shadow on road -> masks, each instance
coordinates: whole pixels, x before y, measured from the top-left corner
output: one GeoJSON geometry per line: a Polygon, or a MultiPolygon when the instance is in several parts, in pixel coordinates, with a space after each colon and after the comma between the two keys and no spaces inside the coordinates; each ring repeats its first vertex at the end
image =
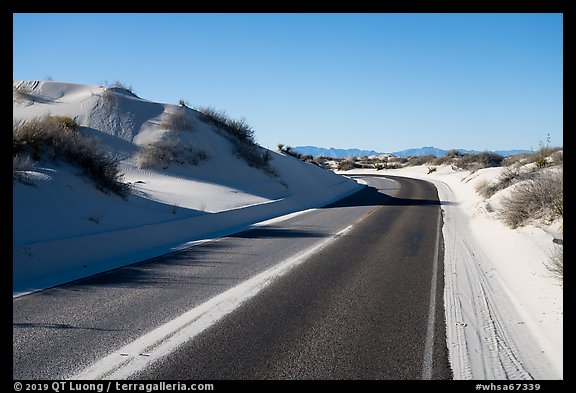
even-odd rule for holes
{"type": "Polygon", "coordinates": [[[267,226],[256,228],[228,236],[235,238],[253,239],[276,238],[318,238],[325,237],[329,234],[312,230],[294,229],[267,226]]]}
{"type": "MultiPolygon", "coordinates": [[[[334,208],[360,206],[412,206],[435,205],[456,205],[456,202],[435,200],[431,199],[417,199],[396,197],[388,195],[371,186],[366,186],[364,189],[348,197],[327,206],[324,208],[334,208]]],[[[434,185],[428,183],[426,187],[434,188],[434,185]]]]}

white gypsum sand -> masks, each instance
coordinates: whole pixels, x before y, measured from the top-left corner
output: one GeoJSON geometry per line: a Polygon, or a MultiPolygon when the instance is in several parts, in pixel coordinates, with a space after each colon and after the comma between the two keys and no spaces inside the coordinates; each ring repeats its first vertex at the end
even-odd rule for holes
{"type": "Polygon", "coordinates": [[[132,184],[126,199],[98,190],[82,169],[60,160],[38,162],[33,168],[19,173],[26,181],[13,180],[13,239],[14,295],[23,294],[167,253],[191,241],[227,234],[261,221],[297,211],[322,206],[361,188],[355,181],[280,153],[268,151],[271,171],[253,167],[236,153],[234,143],[213,125],[205,122],[199,112],[172,104],[156,103],[139,98],[122,88],[44,81],[14,81],[13,121],[24,121],[48,115],[67,116],[75,119],[82,134],[98,137],[101,147],[118,158],[123,181],[132,184]],[[191,146],[205,155],[195,163],[162,163],[149,167],[139,167],[139,156],[143,147],[160,140],[178,140],[177,146],[191,146]],[[170,124],[173,113],[184,114],[184,122],[170,124]]]}
{"type": "Polygon", "coordinates": [[[560,235],[561,221],[547,226],[529,225],[515,229],[508,228],[499,220],[493,206],[508,190],[504,189],[486,201],[474,189],[479,182],[495,180],[504,168],[485,168],[472,173],[468,171],[457,171],[447,165],[438,166],[436,171],[428,173],[428,167],[423,165],[390,170],[357,169],[340,173],[351,175],[360,174],[394,175],[424,179],[436,185],[443,209],[444,265],[445,288],[444,296],[449,356],[455,379],[563,379],[563,291],[561,283],[546,267],[554,248],[553,238],[560,235]]]}

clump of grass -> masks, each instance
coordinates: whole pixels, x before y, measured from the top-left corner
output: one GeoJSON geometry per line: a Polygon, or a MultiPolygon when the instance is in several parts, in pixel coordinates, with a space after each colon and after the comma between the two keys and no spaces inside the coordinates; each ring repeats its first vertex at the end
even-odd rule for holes
{"type": "Polygon", "coordinates": [[[109,86],[108,90],[118,90],[118,89],[122,90],[132,96],[137,97],[131,85],[128,85],[118,80],[116,80],[113,84],[109,86]]]}
{"type": "Polygon", "coordinates": [[[178,107],[186,108],[190,108],[190,103],[187,101],[183,99],[179,99],[178,105],[180,106],[178,107]]]}
{"type": "Polygon", "coordinates": [[[102,104],[103,108],[107,109],[108,110],[114,110],[119,108],[121,102],[121,98],[119,94],[119,93],[109,89],[105,89],[102,93],[100,97],[100,101],[102,104]]]}
{"type": "Polygon", "coordinates": [[[256,144],[254,137],[254,131],[250,125],[247,122],[245,118],[235,119],[228,116],[224,110],[220,110],[210,107],[200,107],[195,109],[200,112],[202,116],[202,120],[206,122],[214,125],[239,141],[251,144],[256,144]]]}
{"type": "Polygon", "coordinates": [[[534,173],[528,172],[523,172],[517,167],[506,167],[503,171],[495,180],[492,184],[486,181],[482,182],[477,185],[476,190],[480,195],[486,198],[489,198],[499,191],[504,189],[516,183],[517,182],[529,179],[535,176],[534,173]]]}
{"type": "Polygon", "coordinates": [[[27,172],[33,170],[35,166],[34,162],[31,158],[29,154],[18,154],[13,156],[13,179],[29,185],[33,184],[28,177],[27,172]]]}
{"type": "Polygon", "coordinates": [[[184,143],[178,138],[164,139],[142,146],[137,163],[140,168],[148,168],[155,167],[159,165],[165,170],[170,164],[186,164],[194,166],[209,158],[208,152],[196,148],[190,143],[184,143]]]}
{"type": "Polygon", "coordinates": [[[555,245],[554,250],[551,255],[549,261],[546,265],[547,269],[555,276],[561,281],[563,282],[563,246],[559,245],[555,245]]]}
{"type": "Polygon", "coordinates": [[[177,108],[179,109],[173,112],[168,112],[164,114],[160,122],[160,126],[165,129],[173,131],[192,131],[194,128],[194,124],[190,117],[185,112],[184,108],[177,108]]]}
{"type": "Polygon", "coordinates": [[[394,169],[403,167],[403,166],[409,162],[409,159],[406,157],[390,157],[387,162],[387,169],[394,169]]]}
{"type": "Polygon", "coordinates": [[[544,220],[550,222],[559,217],[563,217],[563,171],[540,171],[532,178],[517,183],[507,197],[502,198],[501,205],[500,216],[504,223],[512,228],[516,228],[526,224],[534,220],[544,220]]]}
{"type": "Polygon", "coordinates": [[[563,151],[560,147],[559,150],[554,151],[550,156],[553,165],[563,165],[563,151]]]}
{"type": "Polygon", "coordinates": [[[13,156],[13,175],[17,177],[20,174],[17,172],[29,171],[34,169],[35,165],[34,160],[32,160],[29,154],[24,153],[20,153],[13,156]]]}
{"type": "Polygon", "coordinates": [[[441,157],[435,158],[432,162],[433,165],[438,166],[445,164],[452,164],[460,159],[464,154],[462,154],[459,150],[455,149],[450,149],[452,150],[447,151],[445,155],[441,157]]]}
{"type": "Polygon", "coordinates": [[[254,144],[250,144],[244,142],[240,142],[235,145],[234,151],[238,158],[242,159],[250,166],[255,168],[264,170],[267,173],[275,177],[278,175],[274,167],[270,166],[271,158],[271,154],[269,150],[254,144]]]}
{"type": "Polygon", "coordinates": [[[298,159],[303,159],[304,156],[293,149],[292,146],[285,146],[282,144],[278,144],[278,151],[282,153],[284,153],[298,159]]]}
{"type": "Polygon", "coordinates": [[[284,153],[300,160],[326,169],[326,165],[325,160],[321,157],[316,158],[311,155],[305,155],[301,154],[296,151],[290,146],[286,146],[280,143],[278,146],[278,152],[284,153]]]}
{"type": "Polygon", "coordinates": [[[112,155],[99,148],[99,142],[96,138],[83,135],[78,130],[78,125],[74,119],[64,116],[46,116],[23,122],[15,122],[13,126],[13,157],[23,157],[28,156],[30,160],[37,161],[44,159],[53,161],[64,160],[85,170],[101,191],[114,193],[125,198],[129,190],[129,185],[122,182],[122,175],[119,169],[119,161],[112,155]]]}
{"type": "Polygon", "coordinates": [[[486,180],[482,180],[476,185],[475,189],[478,194],[486,198],[488,198],[494,194],[495,192],[493,186],[490,182],[486,180]]]}
{"type": "Polygon", "coordinates": [[[13,99],[16,101],[24,102],[28,102],[32,103],[36,102],[38,98],[33,92],[28,89],[24,87],[18,87],[14,86],[13,89],[13,99]]]}
{"type": "Polygon", "coordinates": [[[504,162],[504,157],[496,153],[487,151],[485,152],[470,154],[465,154],[460,157],[456,160],[454,160],[454,165],[463,169],[472,171],[473,172],[485,168],[502,166],[503,160],[504,162]]]}
{"type": "Polygon", "coordinates": [[[432,162],[436,159],[436,156],[432,155],[424,155],[422,156],[415,156],[409,157],[406,163],[409,166],[416,166],[428,164],[432,162]]]}
{"type": "Polygon", "coordinates": [[[533,153],[518,153],[505,157],[502,163],[503,166],[520,166],[528,163],[532,154],[533,153]]]}
{"type": "Polygon", "coordinates": [[[224,110],[217,110],[211,107],[199,107],[195,109],[200,112],[202,121],[215,126],[216,130],[220,132],[231,141],[234,147],[234,152],[238,157],[242,159],[250,166],[264,171],[273,176],[278,176],[276,170],[270,165],[271,159],[270,152],[257,144],[254,137],[254,131],[244,118],[238,119],[234,119],[228,116],[224,110]]]}
{"type": "Polygon", "coordinates": [[[354,161],[350,160],[341,160],[343,161],[339,161],[337,165],[337,169],[340,171],[346,171],[351,170],[357,168],[357,166],[354,161]]]}

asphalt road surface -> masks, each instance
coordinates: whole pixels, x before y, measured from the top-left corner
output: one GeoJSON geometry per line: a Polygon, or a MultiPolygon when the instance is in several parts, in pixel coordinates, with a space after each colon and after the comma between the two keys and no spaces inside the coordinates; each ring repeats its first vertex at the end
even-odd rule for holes
{"type": "Polygon", "coordinates": [[[447,356],[443,302],[443,272],[440,205],[434,185],[420,180],[401,178],[364,177],[369,187],[333,205],[165,256],[76,282],[13,299],[13,379],[60,379],[73,377],[101,359],[217,296],[307,250],[314,250],[304,260],[176,349],[131,376],[136,379],[421,379],[451,379],[447,356]]]}

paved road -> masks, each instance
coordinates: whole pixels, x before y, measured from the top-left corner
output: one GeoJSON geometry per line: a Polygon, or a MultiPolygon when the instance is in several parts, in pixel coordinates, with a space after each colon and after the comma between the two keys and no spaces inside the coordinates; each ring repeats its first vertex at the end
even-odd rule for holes
{"type": "Polygon", "coordinates": [[[366,178],[371,187],[331,206],[153,260],[64,286],[15,299],[13,303],[13,367],[15,379],[58,379],[72,376],[97,360],[221,293],[321,242],[355,223],[351,229],[264,289],[233,312],[167,357],[133,377],[145,379],[395,379],[450,378],[445,341],[442,301],[442,260],[437,258],[439,206],[436,191],[430,183],[397,177],[395,182],[380,178],[366,178]]]}

